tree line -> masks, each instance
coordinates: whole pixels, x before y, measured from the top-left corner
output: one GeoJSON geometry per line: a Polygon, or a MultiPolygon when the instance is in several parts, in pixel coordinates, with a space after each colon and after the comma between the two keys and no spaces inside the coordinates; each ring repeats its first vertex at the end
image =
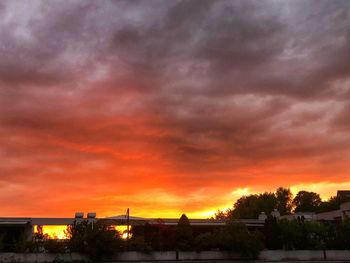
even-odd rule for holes
{"type": "Polygon", "coordinates": [[[279,219],[273,216],[272,212],[275,208],[283,215],[287,215],[293,212],[321,212],[339,209],[341,203],[349,200],[340,196],[333,197],[323,202],[317,193],[301,191],[294,197],[289,189],[280,187],[275,192],[258,194],[240,197],[234,204],[232,209],[217,212],[214,219],[225,220],[226,224],[195,233],[194,228],[185,214],[181,216],[176,227],[166,225],[161,222],[157,225],[149,224],[132,228],[132,234],[130,240],[123,240],[119,232],[105,221],[99,220],[93,222],[87,220],[77,221],[72,225],[67,226],[66,234],[67,240],[51,240],[48,235],[44,234],[40,225],[32,240],[28,240],[24,233],[14,242],[6,244],[0,235],[0,251],[24,252],[63,253],[78,252],[88,255],[93,262],[108,258],[119,252],[128,250],[145,252],[174,250],[189,251],[218,250],[235,252],[246,258],[256,258],[261,249],[285,249],[289,250],[300,249],[350,249],[350,218],[340,222],[324,222],[308,221],[301,217],[293,220],[279,219]],[[257,218],[260,212],[265,212],[267,216],[263,227],[248,227],[235,219],[257,218]]]}
{"type": "Polygon", "coordinates": [[[293,212],[313,212],[317,213],[326,212],[339,209],[342,202],[350,201],[350,198],[339,196],[332,196],[327,201],[323,201],[318,193],[307,191],[299,191],[294,198],[289,188],[280,187],[274,192],[267,192],[259,194],[254,194],[246,196],[243,196],[234,203],[233,208],[230,208],[225,211],[218,210],[214,217],[217,219],[256,219],[262,211],[267,215],[276,209],[282,215],[290,214],[293,212]]]}

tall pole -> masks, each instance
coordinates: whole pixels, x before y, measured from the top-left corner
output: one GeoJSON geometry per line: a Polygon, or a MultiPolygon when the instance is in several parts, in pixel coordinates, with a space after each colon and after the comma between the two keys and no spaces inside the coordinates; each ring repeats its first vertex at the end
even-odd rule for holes
{"type": "Polygon", "coordinates": [[[130,211],[128,207],[127,211],[126,215],[127,213],[127,250],[129,250],[129,231],[130,219],[130,215],[129,217],[130,211]]]}

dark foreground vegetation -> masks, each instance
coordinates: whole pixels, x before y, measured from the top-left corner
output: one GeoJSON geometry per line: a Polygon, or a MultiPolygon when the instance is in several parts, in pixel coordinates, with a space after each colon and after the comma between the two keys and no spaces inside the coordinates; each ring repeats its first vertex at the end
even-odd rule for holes
{"type": "Polygon", "coordinates": [[[242,197],[234,204],[233,208],[224,212],[218,211],[215,218],[211,218],[215,222],[225,222],[225,225],[219,225],[205,232],[195,234],[188,218],[183,214],[175,228],[160,224],[156,229],[152,226],[146,225],[140,229],[134,230],[129,240],[122,239],[120,233],[102,221],[93,222],[84,220],[67,227],[66,234],[67,240],[54,240],[45,235],[39,227],[32,240],[26,240],[24,233],[16,242],[6,242],[0,234],[0,251],[29,252],[39,253],[37,252],[61,253],[78,252],[88,255],[92,261],[99,261],[102,257],[107,258],[121,251],[140,251],[144,252],[177,250],[184,251],[195,251],[214,250],[235,252],[246,258],[256,258],[262,249],[310,250],[315,249],[350,249],[350,219],[334,222],[327,222],[307,221],[302,217],[292,220],[282,219],[272,215],[276,208],[283,215],[287,215],[293,212],[311,212],[333,210],[339,208],[340,203],[349,200],[343,200],[339,197],[335,197],[324,203],[316,193],[301,191],[293,199],[289,189],[279,188],[275,193],[267,193],[242,197]],[[263,227],[248,227],[235,219],[257,218],[260,212],[264,212],[268,215],[263,227]]]}
{"type": "MultiPolygon", "coordinates": [[[[262,249],[287,249],[291,250],[318,249],[350,249],[350,218],[336,225],[300,220],[289,221],[285,219],[279,220],[273,217],[266,219],[263,229],[249,229],[242,223],[229,223],[225,226],[219,227],[213,231],[194,236],[187,217],[183,215],[180,220],[177,227],[173,230],[165,226],[155,233],[132,237],[129,241],[123,240],[117,231],[99,222],[91,223],[87,221],[82,221],[67,228],[68,240],[58,240],[50,239],[39,231],[31,241],[21,239],[9,250],[21,253],[36,253],[40,252],[59,253],[79,252],[87,255],[94,261],[99,261],[102,257],[107,258],[119,252],[130,250],[143,252],[175,250],[186,251],[196,251],[215,250],[235,252],[246,258],[256,258],[262,249]]],[[[0,244],[3,252],[5,244],[0,244]]]]}

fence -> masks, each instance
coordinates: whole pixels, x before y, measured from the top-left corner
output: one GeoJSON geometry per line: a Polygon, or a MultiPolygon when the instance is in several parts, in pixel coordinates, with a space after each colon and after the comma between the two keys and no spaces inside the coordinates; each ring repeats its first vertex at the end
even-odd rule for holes
{"type": "MultiPolygon", "coordinates": [[[[112,261],[153,261],[198,260],[238,260],[243,259],[238,255],[240,254],[221,251],[184,252],[169,251],[144,253],[135,251],[117,253],[112,259],[112,261]]],[[[329,250],[325,251],[319,250],[293,250],[289,251],[285,250],[265,250],[260,253],[258,260],[269,261],[298,260],[346,260],[350,261],[350,250],[329,250]]],[[[0,263],[33,263],[56,262],[67,262],[88,261],[88,257],[85,255],[77,253],[56,254],[48,253],[0,253],[0,263]]]]}

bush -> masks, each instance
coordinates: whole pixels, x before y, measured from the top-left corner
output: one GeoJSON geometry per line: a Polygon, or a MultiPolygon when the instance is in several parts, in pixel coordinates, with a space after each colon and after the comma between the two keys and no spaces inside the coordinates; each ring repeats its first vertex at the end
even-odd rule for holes
{"type": "Polygon", "coordinates": [[[31,244],[31,241],[28,241],[26,235],[23,233],[21,233],[18,239],[14,244],[13,249],[14,252],[19,253],[23,253],[28,252],[29,248],[31,244]]]}
{"type": "Polygon", "coordinates": [[[213,233],[204,233],[197,236],[194,241],[195,247],[197,251],[201,251],[208,250],[215,248],[217,246],[216,237],[213,233]]]}
{"type": "Polygon", "coordinates": [[[62,240],[48,239],[43,244],[44,249],[49,253],[66,253],[67,251],[67,246],[66,241],[62,240]]]}
{"type": "Polygon", "coordinates": [[[325,241],[327,233],[327,230],[325,225],[321,223],[317,222],[306,222],[302,225],[304,233],[304,237],[306,241],[306,249],[324,249],[325,247],[325,241]]]}
{"type": "Polygon", "coordinates": [[[265,239],[265,244],[266,248],[272,250],[276,249],[280,249],[282,248],[281,231],[277,221],[276,217],[268,216],[268,217],[265,221],[263,231],[265,239]]]}
{"type": "Polygon", "coordinates": [[[152,246],[150,244],[146,243],[143,237],[132,237],[130,241],[129,242],[129,249],[133,251],[139,251],[143,252],[148,253],[152,251],[152,246]]]}
{"type": "Polygon", "coordinates": [[[3,252],[4,250],[4,244],[3,239],[4,241],[4,235],[2,234],[0,234],[0,252],[3,252]]]}
{"type": "Polygon", "coordinates": [[[151,246],[152,250],[161,251],[163,251],[174,250],[176,246],[176,229],[173,228],[163,224],[164,223],[160,223],[156,226],[151,226],[148,224],[145,225],[144,232],[144,238],[145,242],[151,246]]]}
{"type": "Polygon", "coordinates": [[[284,219],[277,222],[281,232],[281,238],[283,245],[285,249],[320,249],[325,248],[325,242],[327,235],[327,229],[325,225],[321,223],[317,222],[310,222],[302,220],[295,220],[289,221],[284,219]]]}
{"type": "Polygon", "coordinates": [[[333,237],[334,238],[328,238],[327,247],[329,247],[335,249],[350,249],[350,219],[346,219],[346,220],[339,224],[335,227],[332,229],[333,237]]]}
{"type": "Polygon", "coordinates": [[[248,231],[247,227],[243,224],[239,224],[235,223],[227,226],[221,229],[217,234],[216,239],[218,243],[218,247],[223,250],[233,251],[240,253],[243,257],[247,258],[254,259],[258,257],[259,253],[264,247],[263,238],[263,234],[257,231],[248,231]]]}
{"type": "Polygon", "coordinates": [[[103,256],[108,258],[121,249],[121,239],[118,232],[114,229],[112,229],[107,225],[101,221],[91,222],[85,220],[80,222],[76,222],[72,225],[68,227],[67,232],[67,236],[71,239],[69,239],[67,244],[68,248],[71,252],[78,252],[88,254],[92,261],[97,261],[101,260],[103,256]]]}

